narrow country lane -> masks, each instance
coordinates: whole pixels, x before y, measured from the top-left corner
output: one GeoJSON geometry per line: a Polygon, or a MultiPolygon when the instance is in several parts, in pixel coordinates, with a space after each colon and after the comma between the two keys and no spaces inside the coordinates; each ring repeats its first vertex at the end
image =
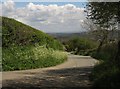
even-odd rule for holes
{"type": "Polygon", "coordinates": [[[89,74],[90,74],[92,69],[94,65],[97,61],[89,56],[80,56],[76,55],[68,54],[68,60],[62,64],[52,67],[45,68],[33,69],[29,70],[15,71],[2,72],[2,85],[3,89],[49,89],[56,89],[67,88],[69,89],[75,87],[79,89],[84,87],[88,89],[89,89],[92,83],[89,80],[89,74]]]}

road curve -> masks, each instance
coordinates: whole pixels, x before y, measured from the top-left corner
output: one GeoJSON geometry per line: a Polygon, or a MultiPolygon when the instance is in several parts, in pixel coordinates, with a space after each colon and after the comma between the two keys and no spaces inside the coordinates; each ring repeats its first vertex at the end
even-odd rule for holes
{"type": "Polygon", "coordinates": [[[34,69],[18,71],[12,71],[2,72],[2,85],[4,89],[7,88],[27,89],[34,88],[50,88],[52,89],[58,87],[56,88],[67,87],[89,87],[91,86],[91,82],[89,81],[89,77],[88,77],[91,71],[91,70],[97,61],[89,56],[80,56],[76,55],[68,54],[68,60],[65,62],[59,65],[53,67],[43,68],[34,69]]]}

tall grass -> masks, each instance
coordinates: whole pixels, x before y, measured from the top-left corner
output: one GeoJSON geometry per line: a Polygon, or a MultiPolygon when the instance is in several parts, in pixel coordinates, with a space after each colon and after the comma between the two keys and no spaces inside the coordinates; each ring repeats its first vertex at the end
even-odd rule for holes
{"type": "Polygon", "coordinates": [[[59,51],[56,50],[56,51],[51,48],[48,49],[42,46],[34,46],[36,47],[28,46],[29,47],[23,46],[13,46],[13,47],[5,49],[5,47],[2,51],[3,55],[2,53],[3,60],[2,61],[3,71],[20,70],[29,69],[40,68],[45,67],[54,66],[63,62],[67,59],[67,54],[65,52],[59,51]]]}

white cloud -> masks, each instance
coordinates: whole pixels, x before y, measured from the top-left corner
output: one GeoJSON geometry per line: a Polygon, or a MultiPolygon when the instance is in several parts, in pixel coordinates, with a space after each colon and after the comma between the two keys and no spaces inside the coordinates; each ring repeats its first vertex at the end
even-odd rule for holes
{"type": "Polygon", "coordinates": [[[4,6],[5,10],[13,10],[15,5],[15,3],[11,0],[7,0],[9,1],[4,2],[4,6]]]}
{"type": "Polygon", "coordinates": [[[2,16],[2,4],[0,2],[0,16],[2,16]]]}
{"type": "Polygon", "coordinates": [[[55,4],[48,5],[44,5],[38,4],[30,3],[24,7],[17,8],[15,7],[15,3],[11,0],[8,1],[4,3],[3,4],[3,16],[11,17],[24,23],[34,27],[42,30],[46,32],[77,32],[81,31],[82,27],[81,29],[80,23],[85,19],[84,10],[84,8],[80,8],[75,6],[76,5],[71,4],[67,4],[65,5],[59,6],[55,4]]]}

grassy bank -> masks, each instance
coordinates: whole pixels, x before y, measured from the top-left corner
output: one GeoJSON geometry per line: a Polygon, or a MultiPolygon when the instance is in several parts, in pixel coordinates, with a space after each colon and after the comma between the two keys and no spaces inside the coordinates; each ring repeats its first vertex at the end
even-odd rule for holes
{"type": "Polygon", "coordinates": [[[56,50],[56,51],[50,48],[48,49],[42,46],[29,47],[23,46],[25,47],[21,46],[22,47],[18,46],[13,46],[15,47],[12,47],[8,49],[4,49],[2,50],[3,52],[2,56],[3,56],[2,64],[3,68],[3,71],[7,71],[18,70],[30,69],[39,68],[45,67],[54,66],[63,62],[67,59],[67,54],[65,52],[59,51],[56,50]]]}
{"type": "Polygon", "coordinates": [[[2,65],[3,71],[21,70],[28,69],[40,68],[45,67],[54,66],[63,62],[67,59],[67,56],[65,52],[63,52],[63,45],[57,40],[56,40],[51,36],[50,36],[43,32],[37,29],[31,27],[27,25],[13,19],[5,17],[2,17],[2,65]]]}
{"type": "Polygon", "coordinates": [[[41,46],[46,45],[47,48],[53,48],[55,50],[61,50],[63,49],[63,45],[57,40],[56,40],[51,36],[50,36],[43,32],[37,29],[33,28],[28,25],[24,24],[20,22],[10,18],[2,17],[2,47],[7,48],[13,46],[11,45],[24,46],[31,46],[29,45],[34,46],[35,44],[39,44],[41,46]]]}

